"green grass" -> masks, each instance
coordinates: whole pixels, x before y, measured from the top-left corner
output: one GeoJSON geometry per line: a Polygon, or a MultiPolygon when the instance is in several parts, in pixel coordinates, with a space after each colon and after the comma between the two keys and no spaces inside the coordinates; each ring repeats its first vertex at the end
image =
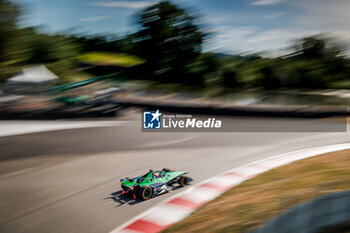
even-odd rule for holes
{"type": "Polygon", "coordinates": [[[189,233],[194,232],[230,232],[235,233],[244,232],[248,232],[260,226],[264,225],[267,221],[290,208],[301,203],[332,193],[350,189],[350,150],[344,150],[323,155],[299,161],[264,173],[237,186],[229,190],[214,200],[201,207],[187,218],[165,230],[166,233],[177,232],[185,232],[189,233]]]}
{"type": "Polygon", "coordinates": [[[88,52],[90,53],[85,53],[78,56],[78,60],[81,62],[85,63],[89,63],[99,65],[118,66],[127,67],[141,64],[145,62],[144,60],[135,56],[120,53],[98,52],[88,52]]]}
{"type": "Polygon", "coordinates": [[[350,87],[350,80],[340,80],[342,81],[333,82],[329,84],[330,88],[337,89],[349,89],[350,87]]]}

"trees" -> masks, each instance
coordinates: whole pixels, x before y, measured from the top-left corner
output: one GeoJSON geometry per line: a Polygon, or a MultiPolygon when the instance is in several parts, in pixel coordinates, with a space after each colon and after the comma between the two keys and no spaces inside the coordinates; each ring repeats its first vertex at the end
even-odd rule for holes
{"type": "Polygon", "coordinates": [[[11,56],[11,43],[16,36],[16,26],[18,18],[18,17],[20,13],[19,7],[17,5],[6,0],[0,0],[0,62],[3,62],[9,60],[9,56],[11,56]]]}
{"type": "Polygon", "coordinates": [[[17,22],[21,12],[19,6],[6,0],[0,0],[0,80],[3,81],[15,73],[19,72],[23,66],[26,66],[32,64],[43,63],[49,66],[56,72],[61,73],[71,71],[75,64],[76,51],[78,46],[70,39],[63,35],[51,35],[43,33],[38,33],[37,29],[29,27],[25,28],[21,28],[17,27],[17,22]]]}
{"type": "Polygon", "coordinates": [[[20,52],[18,48],[16,47],[17,43],[16,39],[18,35],[17,34],[18,32],[16,26],[18,18],[20,11],[17,5],[6,0],[0,0],[0,82],[17,72],[16,67],[10,65],[14,60],[19,59],[20,52]]]}
{"type": "Polygon", "coordinates": [[[301,40],[302,46],[302,51],[303,57],[311,59],[313,58],[317,58],[322,57],[325,53],[325,41],[321,39],[314,37],[306,37],[301,40]]]}
{"type": "Polygon", "coordinates": [[[156,76],[159,80],[178,82],[190,82],[188,72],[186,65],[191,64],[200,53],[204,34],[200,32],[198,26],[194,24],[194,17],[190,15],[184,10],[179,8],[168,1],[162,1],[142,11],[138,16],[138,22],[141,26],[141,30],[136,35],[136,40],[138,44],[139,54],[147,60],[147,64],[149,75],[156,76]]]}
{"type": "Polygon", "coordinates": [[[296,87],[319,88],[328,88],[332,87],[334,82],[338,82],[349,78],[349,60],[344,55],[341,48],[334,40],[318,35],[314,36],[306,37],[299,40],[295,46],[295,55],[286,60],[288,60],[288,67],[290,68],[288,72],[289,80],[294,80],[294,84],[296,87]]]}

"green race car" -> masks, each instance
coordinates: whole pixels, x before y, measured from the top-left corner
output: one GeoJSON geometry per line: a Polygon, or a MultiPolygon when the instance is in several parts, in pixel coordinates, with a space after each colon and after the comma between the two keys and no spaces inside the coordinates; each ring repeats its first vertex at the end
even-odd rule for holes
{"type": "Polygon", "coordinates": [[[170,187],[177,184],[183,187],[191,183],[193,179],[185,175],[188,173],[184,171],[173,171],[165,168],[160,171],[155,171],[151,170],[147,173],[141,176],[133,178],[129,178],[127,177],[120,180],[121,185],[122,189],[122,194],[131,194],[134,199],[139,198],[143,200],[147,200],[154,196],[162,194],[168,192],[170,187]]]}

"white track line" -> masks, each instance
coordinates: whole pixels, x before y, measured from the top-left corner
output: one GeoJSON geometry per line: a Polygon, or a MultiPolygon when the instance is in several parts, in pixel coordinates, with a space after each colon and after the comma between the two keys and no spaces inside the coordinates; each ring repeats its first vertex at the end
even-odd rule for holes
{"type": "Polygon", "coordinates": [[[224,192],[224,189],[215,190],[215,186],[222,188],[230,188],[254,176],[271,169],[303,159],[327,153],[346,149],[350,149],[350,143],[340,144],[323,146],[314,148],[310,148],[282,154],[274,156],[247,164],[224,172],[201,182],[183,191],[168,198],[157,205],[147,210],[133,218],[111,231],[111,233],[124,232],[124,233],[147,232],[158,232],[159,230],[142,229],[135,230],[126,228],[134,223],[145,221],[160,227],[164,228],[181,220],[187,216],[192,212],[199,207],[190,209],[188,208],[184,208],[183,204],[168,204],[166,203],[180,199],[185,202],[188,201],[191,203],[199,203],[203,204],[215,198],[224,192]]]}
{"type": "Polygon", "coordinates": [[[128,121],[0,121],[0,137],[12,136],[26,134],[42,132],[62,130],[84,128],[104,127],[119,126],[124,124],[128,121]]]}

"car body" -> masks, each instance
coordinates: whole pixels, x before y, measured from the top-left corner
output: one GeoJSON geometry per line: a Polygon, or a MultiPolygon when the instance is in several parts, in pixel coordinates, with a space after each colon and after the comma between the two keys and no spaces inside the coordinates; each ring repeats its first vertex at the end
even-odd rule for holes
{"type": "Polygon", "coordinates": [[[121,194],[131,194],[134,199],[139,198],[143,200],[151,199],[151,197],[165,193],[169,191],[169,187],[173,186],[174,184],[178,184],[181,186],[185,186],[191,183],[193,179],[185,175],[188,173],[185,171],[173,171],[165,168],[160,171],[155,171],[151,170],[147,173],[143,175],[133,178],[129,178],[127,177],[120,180],[121,186],[123,190],[121,194]]]}

